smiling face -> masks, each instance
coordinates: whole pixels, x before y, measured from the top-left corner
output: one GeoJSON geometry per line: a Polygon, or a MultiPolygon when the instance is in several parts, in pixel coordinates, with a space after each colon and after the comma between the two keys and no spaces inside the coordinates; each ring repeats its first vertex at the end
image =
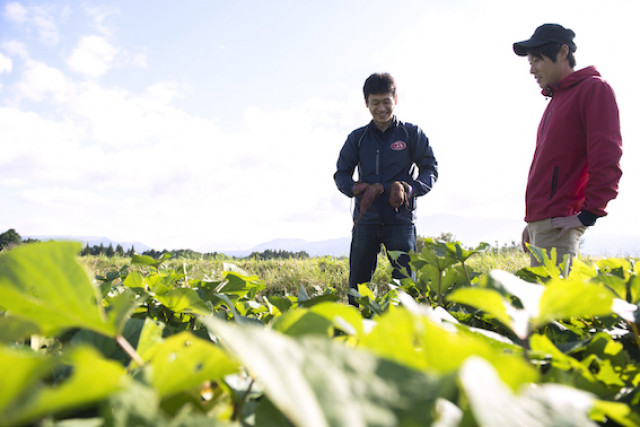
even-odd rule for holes
{"type": "Polygon", "coordinates": [[[397,97],[390,93],[374,94],[370,94],[366,101],[366,105],[370,112],[376,126],[383,131],[388,127],[393,119],[394,108],[397,102],[397,97]]]}

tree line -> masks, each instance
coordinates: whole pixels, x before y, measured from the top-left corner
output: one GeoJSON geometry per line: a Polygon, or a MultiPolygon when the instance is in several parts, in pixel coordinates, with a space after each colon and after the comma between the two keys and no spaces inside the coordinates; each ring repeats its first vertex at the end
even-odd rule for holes
{"type": "MultiPolygon", "coordinates": [[[[78,255],[82,256],[104,256],[111,258],[116,256],[123,257],[131,257],[137,253],[134,246],[126,250],[120,243],[114,247],[111,243],[106,247],[102,242],[98,245],[89,245],[88,242],[78,255]]],[[[170,251],[166,250],[158,251],[153,249],[149,249],[140,254],[149,256],[155,259],[159,259],[165,254],[169,253],[175,258],[198,259],[214,259],[222,255],[216,252],[210,253],[201,253],[187,249],[174,250],[170,251]]],[[[310,258],[309,254],[305,251],[293,252],[282,250],[273,250],[269,249],[262,252],[253,252],[247,257],[239,257],[260,260],[285,259],[306,259],[310,258]]],[[[31,238],[23,239],[14,229],[10,229],[0,235],[0,250],[8,249],[21,244],[37,242],[40,240],[31,238]]]]}
{"type": "MultiPolygon", "coordinates": [[[[80,253],[81,256],[96,256],[103,255],[110,258],[115,256],[128,257],[132,257],[136,252],[134,246],[126,250],[118,243],[114,249],[112,243],[105,247],[103,243],[91,246],[87,243],[80,253]]],[[[309,254],[305,251],[294,252],[283,250],[276,250],[268,249],[261,252],[252,252],[248,257],[231,257],[235,259],[249,259],[264,260],[287,259],[306,259],[310,258],[309,254]]],[[[168,253],[172,254],[175,258],[198,259],[214,259],[223,255],[217,252],[209,253],[201,253],[187,249],[174,250],[170,251],[166,250],[159,251],[152,249],[143,251],[141,255],[146,255],[159,260],[164,254],[168,253]]],[[[0,250],[6,249],[24,243],[37,242],[37,239],[22,239],[20,235],[14,229],[10,229],[0,235],[0,250]]],[[[513,252],[521,250],[518,243],[512,241],[510,244],[503,244],[501,248],[497,241],[492,248],[492,252],[513,252]]],[[[455,242],[455,236],[451,233],[442,233],[434,240],[446,242],[455,242]]],[[[417,252],[421,251],[424,244],[419,238],[418,243],[417,252]]]]}

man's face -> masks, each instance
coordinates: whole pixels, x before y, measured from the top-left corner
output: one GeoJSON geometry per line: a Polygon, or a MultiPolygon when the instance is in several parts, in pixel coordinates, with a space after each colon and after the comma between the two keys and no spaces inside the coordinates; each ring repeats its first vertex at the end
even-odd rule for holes
{"type": "Polygon", "coordinates": [[[366,104],[372,116],[373,120],[376,125],[384,125],[389,123],[392,119],[395,106],[397,102],[397,97],[395,97],[390,93],[385,93],[381,94],[369,94],[366,104]]]}
{"type": "Polygon", "coordinates": [[[550,87],[560,82],[562,75],[561,61],[554,62],[549,58],[543,55],[542,57],[535,57],[528,53],[528,58],[530,65],[530,72],[535,78],[540,87],[543,89],[550,87]]]}

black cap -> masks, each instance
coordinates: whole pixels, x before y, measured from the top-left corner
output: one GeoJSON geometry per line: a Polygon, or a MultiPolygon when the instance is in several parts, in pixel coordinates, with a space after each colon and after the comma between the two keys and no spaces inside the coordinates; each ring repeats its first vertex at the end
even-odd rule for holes
{"type": "Polygon", "coordinates": [[[543,24],[536,29],[530,39],[523,41],[514,43],[513,48],[515,53],[520,56],[526,56],[530,48],[539,47],[548,43],[553,42],[562,44],[566,44],[571,52],[575,52],[577,48],[576,44],[572,41],[576,34],[570,29],[567,29],[560,25],[556,24],[543,24]]]}

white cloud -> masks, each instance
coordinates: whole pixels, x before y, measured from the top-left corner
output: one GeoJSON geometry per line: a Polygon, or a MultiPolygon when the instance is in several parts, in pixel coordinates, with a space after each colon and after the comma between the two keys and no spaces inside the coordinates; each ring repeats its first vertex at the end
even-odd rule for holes
{"type": "Polygon", "coordinates": [[[46,119],[33,112],[24,112],[14,108],[0,107],[0,122],[2,123],[3,155],[1,163],[4,171],[10,165],[14,165],[11,171],[12,176],[17,178],[24,173],[29,174],[34,172],[39,176],[43,176],[47,179],[55,179],[56,171],[50,174],[44,168],[40,169],[41,164],[52,165],[63,165],[77,147],[83,135],[82,127],[69,120],[58,120],[46,119]],[[16,163],[26,167],[27,171],[21,171],[21,167],[15,167],[16,163]]]}
{"type": "Polygon", "coordinates": [[[20,3],[16,2],[10,2],[5,7],[5,16],[10,20],[16,23],[21,24],[26,22],[28,13],[26,8],[21,5],[20,3]]]}
{"type": "Polygon", "coordinates": [[[10,58],[4,55],[0,52],[0,74],[4,72],[8,72],[7,73],[11,72],[13,63],[12,62],[10,58]]]}
{"type": "Polygon", "coordinates": [[[75,94],[75,85],[59,70],[40,62],[32,61],[27,61],[25,70],[21,73],[21,79],[16,85],[20,97],[24,97],[36,101],[42,101],[46,96],[50,96],[58,103],[64,102],[75,94]]]}
{"type": "Polygon", "coordinates": [[[25,44],[15,40],[11,40],[3,43],[2,46],[5,51],[6,52],[11,55],[15,55],[23,59],[28,59],[29,55],[28,56],[28,51],[25,44]]]}
{"type": "Polygon", "coordinates": [[[146,89],[146,93],[150,98],[155,100],[162,104],[169,104],[171,100],[181,95],[176,83],[172,82],[161,82],[151,86],[146,89]]]}
{"type": "Polygon", "coordinates": [[[32,21],[36,28],[41,38],[45,43],[52,44],[56,44],[59,40],[58,28],[55,21],[49,14],[48,10],[44,8],[39,7],[33,9],[34,14],[32,21]]]}
{"type": "Polygon", "coordinates": [[[107,24],[108,18],[113,15],[119,14],[120,13],[118,9],[114,7],[110,6],[97,6],[93,7],[86,7],[85,10],[86,14],[91,18],[94,28],[99,32],[105,35],[110,35],[111,31],[107,24]]]}
{"type": "Polygon", "coordinates": [[[58,27],[50,12],[51,8],[38,6],[26,8],[17,2],[11,2],[5,6],[5,15],[7,19],[17,24],[29,27],[34,26],[42,41],[48,44],[55,44],[59,41],[58,27]]]}
{"type": "Polygon", "coordinates": [[[82,37],[78,44],[69,57],[67,63],[72,70],[90,77],[99,77],[105,74],[118,53],[118,49],[108,42],[106,38],[99,36],[92,35],[82,37]]]}
{"type": "MultiPolygon", "coordinates": [[[[22,183],[21,199],[29,206],[28,211],[62,214],[65,219],[58,229],[71,229],[87,222],[87,217],[99,218],[105,229],[91,231],[125,239],[136,238],[155,246],[172,245],[212,249],[243,248],[271,238],[304,236],[309,239],[322,239],[328,237],[321,224],[336,220],[343,225],[333,228],[338,235],[349,231],[348,199],[337,194],[331,178],[339,149],[347,133],[346,129],[333,130],[329,123],[346,121],[351,108],[336,101],[315,99],[287,110],[271,112],[252,108],[247,111],[245,125],[237,129],[221,129],[215,120],[194,116],[171,105],[171,101],[180,94],[180,89],[174,82],[160,82],[137,94],[92,83],[71,85],[58,70],[33,62],[21,86],[24,96],[45,101],[50,94],[64,113],[65,119],[52,120],[11,109],[0,109],[0,122],[14,124],[4,130],[4,136],[11,142],[5,166],[17,161],[30,167],[8,171],[0,179],[5,188],[22,183]],[[154,215],[154,224],[166,223],[161,233],[144,218],[154,215]],[[287,132],[282,132],[282,123],[287,123],[287,132]],[[326,151],[327,141],[335,146],[326,151]],[[71,212],[64,211],[70,206],[77,207],[71,212]],[[53,89],[67,87],[57,94],[53,89]],[[264,137],[279,134],[278,138],[264,137]]],[[[38,223],[35,214],[29,214],[24,223],[38,223]]]]}
{"type": "Polygon", "coordinates": [[[133,60],[133,64],[141,68],[146,69],[148,68],[147,57],[146,53],[140,53],[135,56],[133,60]]]}

